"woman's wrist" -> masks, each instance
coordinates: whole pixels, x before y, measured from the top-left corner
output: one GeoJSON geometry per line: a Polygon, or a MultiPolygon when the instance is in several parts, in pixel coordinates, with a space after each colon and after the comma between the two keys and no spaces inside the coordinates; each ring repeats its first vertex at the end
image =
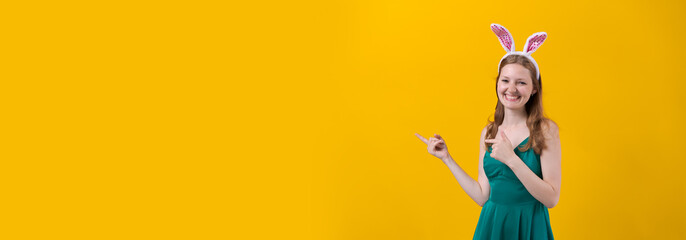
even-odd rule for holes
{"type": "Polygon", "coordinates": [[[506,164],[510,169],[514,169],[518,164],[522,162],[520,158],[513,152],[508,159],[506,164]]]}
{"type": "Polygon", "coordinates": [[[450,155],[451,154],[447,154],[446,157],[441,158],[442,161],[447,164],[451,162],[455,162],[454,161],[450,155]]]}

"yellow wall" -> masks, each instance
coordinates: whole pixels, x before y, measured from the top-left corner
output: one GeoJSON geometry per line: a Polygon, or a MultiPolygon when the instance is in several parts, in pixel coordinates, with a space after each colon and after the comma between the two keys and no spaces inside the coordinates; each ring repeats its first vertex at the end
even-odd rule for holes
{"type": "Polygon", "coordinates": [[[426,152],[426,147],[413,134],[442,134],[457,162],[474,178],[477,173],[479,133],[497,103],[493,87],[497,64],[504,52],[488,25],[499,22],[512,32],[518,52],[529,34],[545,30],[550,36],[534,56],[542,70],[545,113],[559,124],[563,151],[561,201],[549,211],[555,239],[686,239],[684,168],[686,92],[684,1],[575,1],[571,2],[453,1],[270,1],[246,3],[219,1],[96,2],[52,1],[3,5],[2,64],[3,147],[1,239],[471,239],[481,208],[467,196],[444,164],[426,152]]]}

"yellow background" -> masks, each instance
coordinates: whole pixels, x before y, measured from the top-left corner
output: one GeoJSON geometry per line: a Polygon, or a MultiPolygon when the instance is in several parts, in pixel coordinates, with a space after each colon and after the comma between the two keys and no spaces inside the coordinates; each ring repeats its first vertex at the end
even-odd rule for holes
{"type": "Polygon", "coordinates": [[[429,154],[414,134],[442,134],[454,159],[473,177],[477,175],[479,133],[495,108],[494,80],[498,61],[505,53],[488,25],[499,22],[512,32],[518,52],[529,34],[545,30],[550,37],[534,55],[542,70],[545,113],[559,124],[563,152],[561,201],[549,211],[555,239],[686,239],[684,164],[686,92],[684,1],[579,1],[568,2],[462,1],[85,1],[17,1],[2,4],[1,98],[2,110],[2,199],[0,233],[1,239],[471,239],[481,208],[466,195],[445,165],[429,154]]]}

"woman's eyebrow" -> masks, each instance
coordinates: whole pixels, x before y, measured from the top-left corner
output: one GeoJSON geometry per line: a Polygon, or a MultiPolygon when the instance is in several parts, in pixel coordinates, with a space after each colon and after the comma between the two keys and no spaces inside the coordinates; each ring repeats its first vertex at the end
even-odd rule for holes
{"type": "MultiPolygon", "coordinates": [[[[518,79],[514,79],[517,80],[522,80],[525,78],[516,78],[518,79]]],[[[507,76],[503,76],[503,78],[510,78],[507,76]]]]}

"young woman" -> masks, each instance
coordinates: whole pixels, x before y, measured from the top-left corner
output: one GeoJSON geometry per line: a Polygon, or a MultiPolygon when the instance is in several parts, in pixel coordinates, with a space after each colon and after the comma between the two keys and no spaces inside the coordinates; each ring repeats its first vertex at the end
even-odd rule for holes
{"type": "Polygon", "coordinates": [[[507,52],[499,64],[496,86],[497,102],[493,121],[483,128],[480,138],[478,180],[474,180],[456,163],[448,152],[445,140],[437,134],[427,140],[418,134],[414,134],[427,144],[429,153],[441,159],[449,168],[465,192],[482,208],[473,239],[553,239],[548,210],[559,202],[561,179],[561,148],[557,124],[543,116],[542,99],[542,85],[537,63],[529,56],[544,42],[547,33],[537,33],[528,38],[523,52],[515,52],[511,36],[505,28],[493,23],[491,27],[507,52]]]}

